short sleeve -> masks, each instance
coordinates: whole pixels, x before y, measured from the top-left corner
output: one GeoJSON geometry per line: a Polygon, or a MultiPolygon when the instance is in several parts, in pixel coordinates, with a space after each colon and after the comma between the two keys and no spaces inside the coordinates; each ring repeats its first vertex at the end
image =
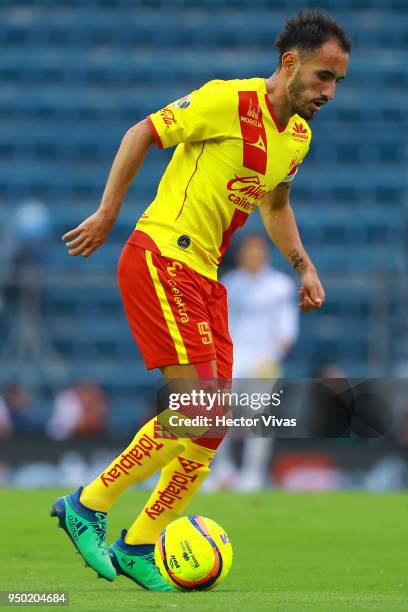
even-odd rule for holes
{"type": "Polygon", "coordinates": [[[237,92],[228,81],[210,81],[201,88],[148,116],[147,120],[153,132],[157,143],[160,148],[166,148],[182,143],[192,142],[225,137],[230,133],[238,111],[238,99],[237,92]]]}
{"type": "Polygon", "coordinates": [[[297,165],[293,167],[289,173],[282,181],[284,183],[289,183],[293,181],[298,171],[299,165],[298,163],[297,165]]]}
{"type": "Polygon", "coordinates": [[[284,183],[289,183],[293,181],[297,174],[299,169],[299,167],[303,162],[306,156],[307,152],[307,149],[302,159],[300,160],[296,160],[296,162],[291,169],[288,174],[281,182],[284,183]]]}

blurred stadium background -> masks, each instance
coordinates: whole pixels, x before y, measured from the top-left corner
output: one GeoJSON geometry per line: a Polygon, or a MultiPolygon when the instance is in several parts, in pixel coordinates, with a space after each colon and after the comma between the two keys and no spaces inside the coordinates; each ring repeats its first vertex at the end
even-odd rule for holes
{"type": "MultiPolygon", "coordinates": [[[[321,274],[328,295],[324,310],[302,317],[299,340],[284,363],[287,377],[313,377],[323,364],[334,364],[353,378],[406,376],[408,371],[407,186],[408,3],[404,0],[318,0],[307,6],[303,0],[86,0],[3,0],[0,4],[1,78],[0,115],[0,390],[3,409],[0,482],[17,485],[59,484],[69,486],[88,477],[126,440],[152,407],[152,394],[159,374],[146,372],[125,320],[115,276],[119,254],[138,217],[155,193],[157,182],[172,152],[152,150],[127,199],[109,242],[87,261],[68,257],[59,237],[96,210],[113,156],[126,129],[146,115],[212,79],[271,75],[278,60],[272,42],[286,19],[303,7],[324,9],[344,26],[354,43],[349,76],[338,89],[336,100],[312,123],[313,139],[310,153],[295,182],[292,200],[304,241],[321,274]],[[49,420],[58,395],[62,414],[76,399],[60,391],[80,384],[90,410],[89,422],[65,433],[53,433],[49,420]],[[51,437],[69,440],[47,441],[51,437]]],[[[314,475],[321,469],[342,477],[327,480],[327,486],[366,486],[370,488],[405,487],[406,406],[402,406],[396,421],[400,436],[399,445],[381,441],[278,441],[272,466],[274,481],[286,485],[276,466],[295,454],[312,467],[304,485],[313,489],[314,475]]],[[[248,229],[261,229],[259,215],[253,214],[248,229]]],[[[288,265],[275,253],[274,264],[289,273],[288,265]]],[[[233,251],[224,266],[234,266],[233,251]]]]}

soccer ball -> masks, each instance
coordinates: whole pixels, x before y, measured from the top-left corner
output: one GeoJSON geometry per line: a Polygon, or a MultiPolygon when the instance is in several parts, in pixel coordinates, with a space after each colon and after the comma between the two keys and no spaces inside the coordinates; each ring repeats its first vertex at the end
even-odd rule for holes
{"type": "Polygon", "coordinates": [[[181,591],[213,589],[221,583],[230,571],[233,556],[231,543],[228,536],[220,525],[210,519],[195,515],[190,515],[175,520],[162,531],[155,545],[155,562],[164,580],[170,585],[181,591]]]}

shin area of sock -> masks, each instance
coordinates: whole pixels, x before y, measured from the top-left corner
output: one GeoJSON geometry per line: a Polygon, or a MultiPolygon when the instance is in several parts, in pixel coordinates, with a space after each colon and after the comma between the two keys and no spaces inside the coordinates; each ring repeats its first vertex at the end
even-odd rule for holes
{"type": "Polygon", "coordinates": [[[83,505],[95,510],[107,512],[119,496],[131,486],[147,479],[173,460],[175,456],[183,452],[188,441],[182,438],[167,438],[159,436],[156,418],[154,418],[144,425],[138,432],[128,447],[92,482],[83,489],[80,500],[83,505]]]}
{"type": "Polygon", "coordinates": [[[183,452],[178,455],[171,463],[162,469],[160,480],[145,506],[125,536],[126,544],[154,544],[162,531],[168,524],[179,517],[199,490],[204,481],[210,472],[210,463],[216,451],[188,441],[183,452]]]}

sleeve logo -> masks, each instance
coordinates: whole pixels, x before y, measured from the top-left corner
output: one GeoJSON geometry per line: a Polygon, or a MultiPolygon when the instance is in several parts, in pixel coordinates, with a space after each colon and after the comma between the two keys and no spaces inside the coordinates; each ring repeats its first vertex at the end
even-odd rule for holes
{"type": "Polygon", "coordinates": [[[186,108],[192,103],[191,95],[187,95],[175,101],[172,105],[173,108],[185,109],[186,108]]]}
{"type": "Polygon", "coordinates": [[[173,111],[168,107],[166,107],[160,110],[160,116],[162,117],[163,121],[167,127],[168,127],[173,124],[177,124],[177,119],[176,121],[173,111]]]}

